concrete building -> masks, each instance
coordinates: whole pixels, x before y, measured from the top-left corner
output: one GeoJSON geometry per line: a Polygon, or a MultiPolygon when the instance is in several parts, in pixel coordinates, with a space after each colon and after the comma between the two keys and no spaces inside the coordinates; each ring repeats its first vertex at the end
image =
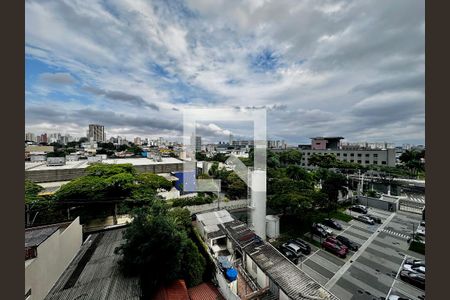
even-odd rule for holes
{"type": "Polygon", "coordinates": [[[82,228],[79,222],[79,217],[72,222],[53,225],[36,227],[25,230],[25,300],[43,300],[80,249],[82,242],[82,228]]]}
{"type": "MultiPolygon", "coordinates": [[[[302,158],[301,165],[308,167],[309,166],[309,159],[312,155],[317,154],[321,155],[326,154],[334,154],[338,160],[343,161],[360,164],[361,165],[378,165],[395,167],[396,163],[396,148],[376,148],[356,146],[348,147],[342,145],[340,141],[344,137],[316,137],[311,139],[311,147],[307,147],[306,145],[302,145],[296,149],[302,153],[302,158]]],[[[277,152],[277,149],[273,150],[277,152]]]]}
{"type": "Polygon", "coordinates": [[[106,137],[103,125],[91,124],[89,124],[89,126],[87,138],[96,142],[104,142],[106,141],[106,137]]]}
{"type": "Polygon", "coordinates": [[[320,299],[337,300],[337,298],[288,259],[269,243],[265,242],[242,222],[234,219],[226,210],[198,214],[196,226],[209,250],[208,252],[217,265],[227,266],[238,271],[237,280],[231,281],[226,279],[223,272],[219,270],[216,273],[216,279],[218,283],[220,292],[228,299],[299,299],[320,299]]]}
{"type": "MultiPolygon", "coordinates": [[[[61,166],[48,166],[41,162],[25,162],[25,178],[37,183],[44,182],[66,181],[86,175],[86,169],[89,165],[88,160],[84,159],[85,160],[71,161],[67,160],[65,165],[61,166]]],[[[102,160],[102,163],[111,164],[132,164],[139,173],[149,172],[158,174],[161,173],[168,173],[183,170],[183,162],[174,158],[162,158],[161,161],[156,161],[146,158],[126,158],[122,159],[106,159],[102,160]]]]}
{"type": "Polygon", "coordinates": [[[31,141],[36,142],[36,138],[35,134],[28,132],[29,133],[25,133],[25,141],[31,141]]]}

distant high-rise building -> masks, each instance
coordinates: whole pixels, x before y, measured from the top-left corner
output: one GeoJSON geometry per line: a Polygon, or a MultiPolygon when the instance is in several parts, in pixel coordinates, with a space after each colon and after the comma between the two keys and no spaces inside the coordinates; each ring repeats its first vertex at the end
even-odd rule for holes
{"type": "Polygon", "coordinates": [[[140,145],[138,146],[142,145],[142,141],[140,137],[135,137],[134,140],[134,144],[136,145],[140,145]]]}
{"type": "Polygon", "coordinates": [[[27,132],[29,133],[25,133],[25,140],[27,141],[31,141],[36,142],[36,137],[33,133],[27,132]]]}
{"type": "Polygon", "coordinates": [[[233,136],[231,133],[229,136],[229,144],[232,145],[233,141],[233,136]]]}
{"type": "Polygon", "coordinates": [[[39,136],[37,136],[37,143],[48,143],[48,138],[46,133],[44,133],[39,136]]]}
{"type": "Polygon", "coordinates": [[[86,137],[90,140],[92,140],[96,142],[104,142],[106,141],[106,137],[103,125],[91,124],[89,124],[88,136],[86,137]]]}

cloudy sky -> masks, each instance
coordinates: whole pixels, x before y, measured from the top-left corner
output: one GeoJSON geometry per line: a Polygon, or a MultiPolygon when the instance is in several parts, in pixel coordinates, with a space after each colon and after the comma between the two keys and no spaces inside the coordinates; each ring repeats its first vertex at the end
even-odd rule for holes
{"type": "MultiPolygon", "coordinates": [[[[285,139],[289,144],[306,143],[311,136],[336,135],[343,136],[349,141],[386,141],[398,144],[407,143],[424,144],[425,95],[424,90],[425,39],[424,0],[323,1],[273,0],[218,0],[156,1],[120,0],[114,1],[37,0],[26,2],[26,76],[25,87],[26,109],[26,131],[51,133],[58,132],[81,136],[85,134],[89,123],[104,123],[108,136],[181,138],[183,108],[214,107],[266,108],[268,112],[268,137],[275,139],[285,139]]],[[[205,136],[225,136],[231,133],[238,137],[248,135],[248,126],[237,124],[220,124],[213,121],[201,125],[200,131],[205,136]]]]}

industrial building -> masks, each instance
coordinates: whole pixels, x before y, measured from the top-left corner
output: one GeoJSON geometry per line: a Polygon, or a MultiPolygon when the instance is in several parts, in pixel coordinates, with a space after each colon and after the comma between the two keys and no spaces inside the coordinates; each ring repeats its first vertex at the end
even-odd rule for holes
{"type": "Polygon", "coordinates": [[[234,219],[226,210],[197,214],[196,228],[209,250],[210,254],[217,266],[216,278],[221,292],[227,299],[249,299],[253,297],[258,297],[266,299],[324,299],[333,300],[337,298],[288,259],[269,243],[264,241],[242,222],[234,219]],[[236,277],[229,274],[237,272],[236,277]],[[227,271],[234,270],[234,272],[227,271]]]}
{"type": "MultiPolygon", "coordinates": [[[[317,154],[321,155],[326,154],[334,154],[338,160],[363,165],[378,165],[395,167],[396,163],[396,148],[372,147],[368,147],[356,145],[351,146],[342,144],[340,141],[344,137],[315,137],[311,139],[311,144],[309,147],[306,145],[299,145],[296,149],[302,153],[302,157],[301,166],[309,167],[309,159],[312,155],[317,154]]],[[[274,149],[274,151],[284,151],[282,150],[274,149]]],[[[390,145],[386,144],[384,145],[388,146],[390,145]]]]}
{"type": "MultiPolygon", "coordinates": [[[[25,162],[25,179],[27,179],[37,183],[42,182],[47,182],[66,181],[86,175],[85,170],[89,165],[89,161],[85,159],[84,160],[72,161],[67,160],[65,164],[66,165],[56,166],[47,165],[46,162],[25,162]]],[[[142,173],[146,172],[155,173],[169,173],[183,170],[183,162],[174,158],[162,158],[161,161],[156,161],[146,158],[127,158],[123,159],[105,159],[100,163],[111,164],[131,164],[135,167],[137,171],[142,173]]]]}

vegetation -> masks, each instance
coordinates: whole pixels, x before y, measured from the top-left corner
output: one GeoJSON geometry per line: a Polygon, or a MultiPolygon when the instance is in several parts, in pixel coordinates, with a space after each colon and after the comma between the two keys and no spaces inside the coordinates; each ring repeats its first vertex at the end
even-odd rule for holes
{"type": "Polygon", "coordinates": [[[157,200],[149,206],[136,210],[133,221],[124,233],[125,243],[115,249],[116,253],[123,254],[122,259],[119,263],[125,275],[139,276],[145,297],[149,297],[154,290],[160,285],[182,277],[189,287],[197,285],[202,282],[206,264],[205,258],[201,255],[197,246],[189,237],[192,230],[190,222],[190,215],[186,210],[178,209],[170,212],[164,202],[157,200]]]}
{"type": "Polygon", "coordinates": [[[420,151],[412,150],[406,150],[399,158],[405,168],[409,170],[411,176],[417,176],[419,172],[423,172],[425,170],[424,168],[424,164],[421,160],[425,158],[425,150],[418,152],[420,151]]]}
{"type": "Polygon", "coordinates": [[[172,203],[172,207],[183,207],[195,205],[199,205],[212,203],[214,200],[214,198],[210,196],[206,195],[199,195],[195,197],[184,198],[180,198],[174,199],[172,203]]]}

